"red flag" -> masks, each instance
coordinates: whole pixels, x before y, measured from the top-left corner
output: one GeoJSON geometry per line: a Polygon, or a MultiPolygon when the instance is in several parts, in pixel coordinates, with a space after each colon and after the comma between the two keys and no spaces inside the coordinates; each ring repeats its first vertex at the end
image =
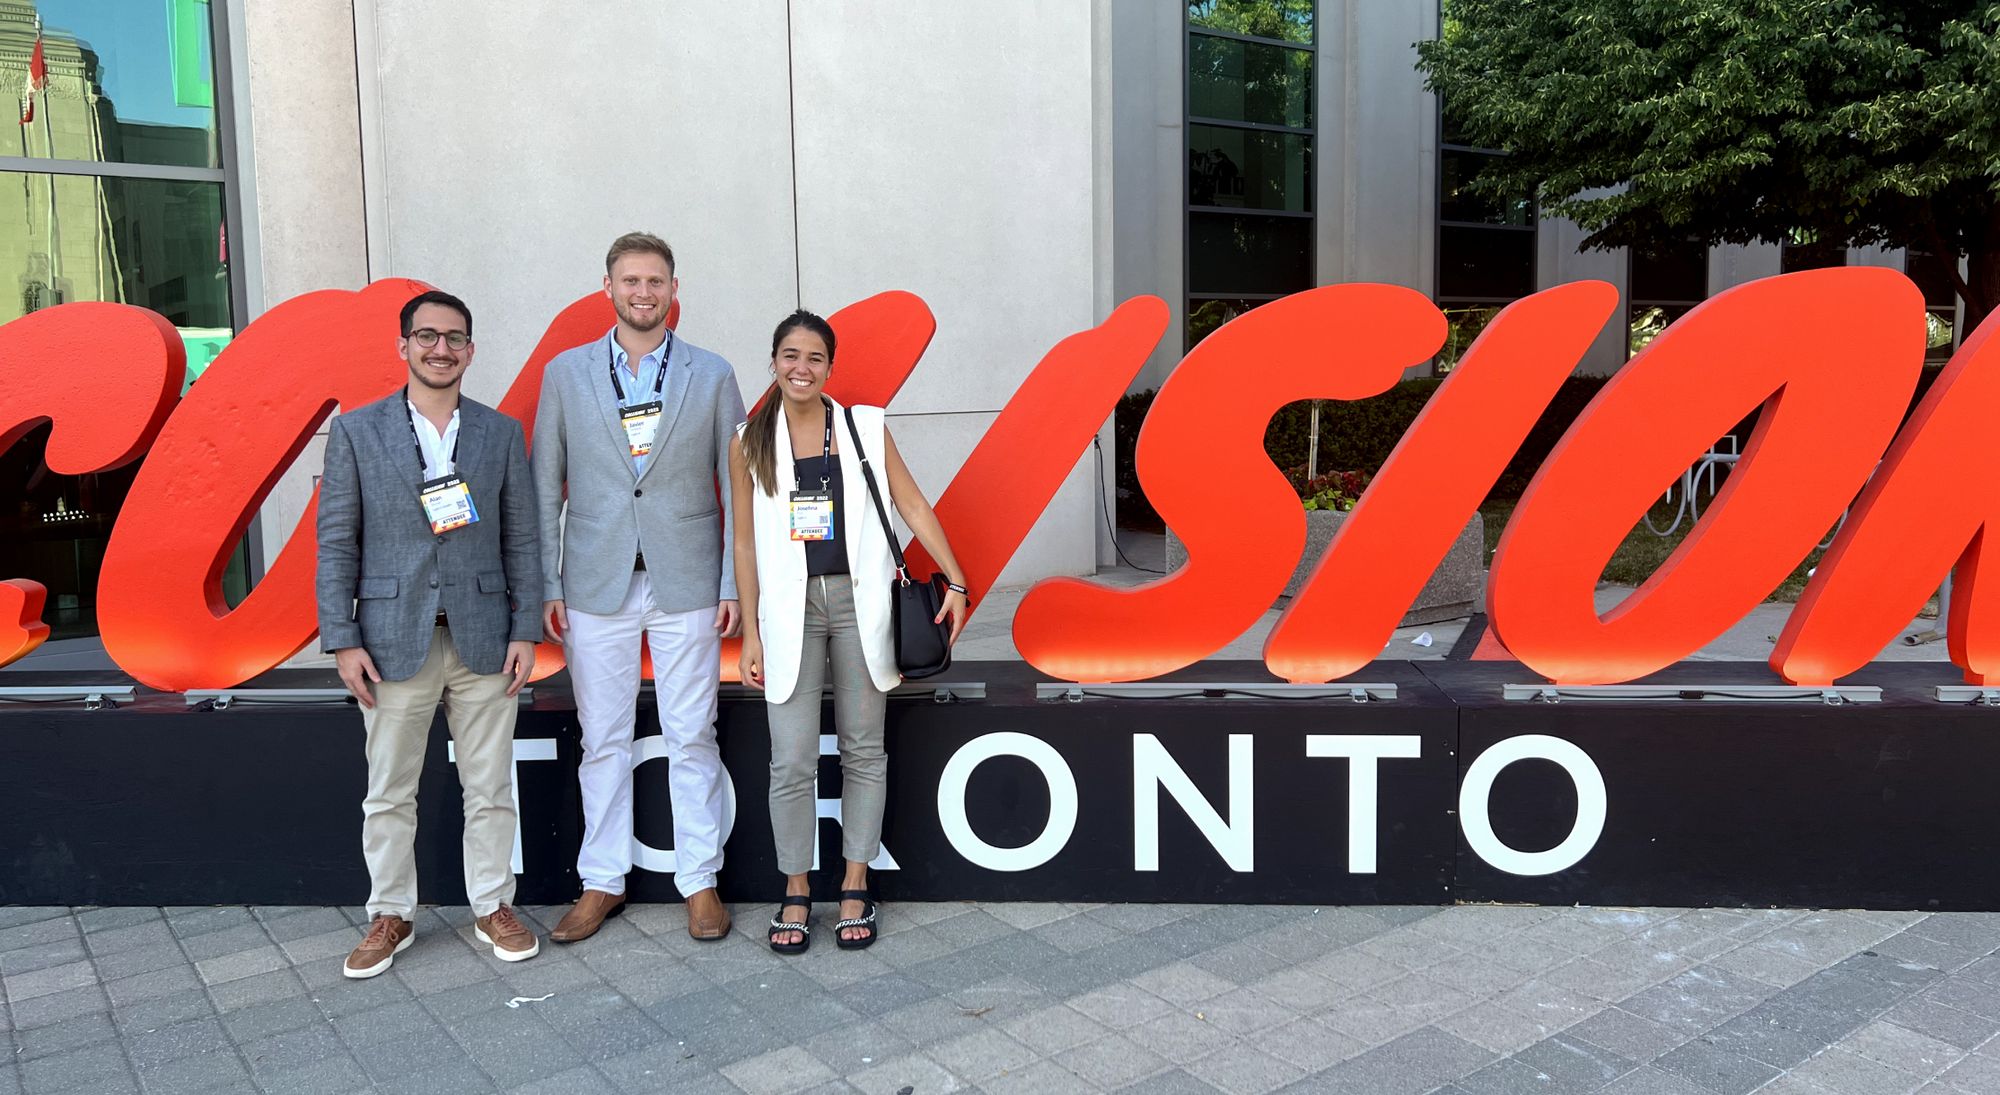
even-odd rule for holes
{"type": "Polygon", "coordinates": [[[37,34],[22,91],[22,108],[21,125],[32,123],[34,116],[34,94],[47,86],[47,69],[38,21],[37,34]]]}

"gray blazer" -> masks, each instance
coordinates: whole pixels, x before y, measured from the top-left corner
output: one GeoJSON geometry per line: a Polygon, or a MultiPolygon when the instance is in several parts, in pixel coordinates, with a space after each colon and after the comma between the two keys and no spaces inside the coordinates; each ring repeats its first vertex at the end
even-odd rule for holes
{"type": "Polygon", "coordinates": [[[628,591],[637,555],[644,553],[654,602],[662,612],[692,611],[736,598],[731,540],[728,450],[736,426],[745,419],[742,398],[730,365],[719,356],[676,337],[666,362],[661,427],[643,472],[635,472],[612,381],[608,338],[559,353],[546,367],[535,424],[532,461],[538,499],[546,600],[564,599],[568,607],[599,615],[617,612],[628,591]]]}
{"type": "Polygon", "coordinates": [[[413,677],[428,657],[436,614],[443,609],[458,656],[474,673],[497,673],[503,668],[507,642],[539,640],[542,575],[535,527],[534,486],[518,421],[469,399],[461,399],[457,470],[470,486],[478,522],[435,536],[418,498],[423,477],[402,389],[385,398],[332,419],[318,501],[317,607],[323,651],[363,646],[385,681],[413,677]]]}

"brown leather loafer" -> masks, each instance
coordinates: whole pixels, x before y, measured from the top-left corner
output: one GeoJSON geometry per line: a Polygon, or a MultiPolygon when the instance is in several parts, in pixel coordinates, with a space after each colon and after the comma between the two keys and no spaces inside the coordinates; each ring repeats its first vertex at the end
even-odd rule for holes
{"type": "Polygon", "coordinates": [[[626,900],[624,894],[616,895],[586,888],[577,903],[562,918],[550,934],[551,941],[561,944],[577,942],[588,938],[596,933],[607,919],[617,915],[622,911],[626,900]]]}
{"type": "Polygon", "coordinates": [[[731,928],[731,921],[728,911],[720,900],[716,890],[712,887],[697,892],[686,898],[689,936],[699,941],[716,941],[726,937],[731,928]]]}

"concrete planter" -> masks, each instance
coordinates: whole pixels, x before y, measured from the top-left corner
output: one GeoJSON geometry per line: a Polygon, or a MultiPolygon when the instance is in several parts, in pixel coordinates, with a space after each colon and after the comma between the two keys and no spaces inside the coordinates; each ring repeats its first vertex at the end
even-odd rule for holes
{"type": "MultiPolygon", "coordinates": [[[[1401,626],[1410,626],[1466,616],[1476,611],[1483,597],[1485,548],[1482,517],[1474,513],[1401,621],[1401,626]]],[[[1323,556],[1347,514],[1340,511],[1307,511],[1307,541],[1301,560],[1281,594],[1287,598],[1297,595],[1323,556]]],[[[1166,568],[1171,573],[1187,561],[1186,550],[1169,529],[1166,538],[1166,568]]]]}

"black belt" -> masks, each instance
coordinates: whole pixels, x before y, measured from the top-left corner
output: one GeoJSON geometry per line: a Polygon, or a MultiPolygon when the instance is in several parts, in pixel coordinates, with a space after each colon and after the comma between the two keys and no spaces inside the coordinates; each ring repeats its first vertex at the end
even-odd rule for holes
{"type": "Polygon", "coordinates": [[[444,628],[448,627],[447,616],[443,609],[436,613],[434,626],[438,628],[444,628]]]}
{"type": "Polygon", "coordinates": [[[635,559],[634,568],[635,572],[642,572],[646,570],[646,565],[643,553],[635,554],[635,559]]]}

